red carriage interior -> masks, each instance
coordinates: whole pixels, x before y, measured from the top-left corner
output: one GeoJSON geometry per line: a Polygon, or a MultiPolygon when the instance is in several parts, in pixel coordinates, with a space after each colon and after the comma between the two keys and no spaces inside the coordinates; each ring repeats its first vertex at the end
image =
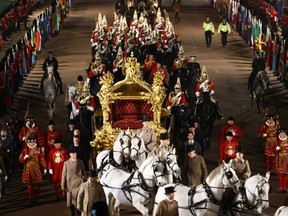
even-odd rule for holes
{"type": "Polygon", "coordinates": [[[129,129],[127,128],[134,129],[138,129],[142,127],[142,121],[143,115],[149,115],[151,119],[152,115],[153,115],[151,111],[150,112],[151,105],[144,100],[116,100],[115,103],[111,104],[110,107],[111,111],[110,116],[110,120],[112,123],[112,128],[129,129]]]}

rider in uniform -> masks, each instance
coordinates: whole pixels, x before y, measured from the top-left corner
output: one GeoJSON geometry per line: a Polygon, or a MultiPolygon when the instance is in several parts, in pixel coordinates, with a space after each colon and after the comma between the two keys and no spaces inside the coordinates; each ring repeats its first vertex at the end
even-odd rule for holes
{"type": "Polygon", "coordinates": [[[276,122],[276,117],[273,115],[267,115],[265,124],[260,127],[258,134],[258,138],[263,138],[264,140],[265,163],[266,171],[269,171],[274,172],[275,166],[275,161],[277,142],[277,131],[279,128],[278,124],[276,122]]]}
{"type": "Polygon", "coordinates": [[[172,68],[172,72],[170,84],[171,88],[176,84],[178,77],[180,80],[182,89],[185,93],[187,86],[187,73],[188,59],[185,57],[183,47],[181,46],[178,54],[178,58],[175,59],[172,68]]]}
{"type": "Polygon", "coordinates": [[[255,52],[255,58],[253,59],[252,66],[252,72],[250,74],[248,81],[248,90],[250,90],[250,92],[253,88],[253,81],[258,73],[260,71],[265,70],[266,66],[266,64],[263,58],[260,57],[259,52],[255,52]]]}
{"type": "Polygon", "coordinates": [[[167,110],[171,112],[172,111],[173,113],[173,108],[177,106],[186,105],[187,103],[186,97],[183,91],[181,91],[181,86],[179,81],[179,79],[177,83],[174,87],[174,91],[170,92],[168,97],[167,104],[167,110]]]}
{"type": "Polygon", "coordinates": [[[277,152],[277,154],[275,160],[275,171],[277,172],[278,176],[279,187],[279,191],[285,191],[287,190],[288,176],[288,143],[287,130],[282,128],[278,130],[278,144],[276,148],[277,152]]]}
{"type": "Polygon", "coordinates": [[[200,79],[196,85],[195,94],[197,98],[196,105],[200,103],[201,103],[200,98],[201,97],[203,96],[203,93],[209,93],[211,102],[215,105],[217,112],[218,119],[224,119],[224,117],[221,113],[216,99],[214,93],[214,84],[211,79],[210,81],[209,79],[207,71],[202,71],[200,79]]]}
{"type": "Polygon", "coordinates": [[[100,77],[104,74],[106,73],[106,68],[104,64],[102,64],[102,60],[101,60],[99,52],[96,52],[96,53],[90,65],[90,69],[88,73],[87,80],[87,84],[90,85],[90,81],[92,77],[95,77],[97,79],[94,81],[98,82],[100,81],[100,77]]]}
{"type": "Polygon", "coordinates": [[[87,82],[85,82],[83,87],[82,94],[78,99],[76,103],[76,111],[79,115],[79,111],[80,107],[86,107],[90,112],[94,112],[96,108],[94,98],[92,95],[90,95],[87,82]]]}
{"type": "Polygon", "coordinates": [[[154,56],[152,55],[154,54],[149,54],[149,56],[145,59],[143,69],[143,80],[147,82],[147,83],[151,83],[151,80],[149,79],[151,72],[154,66],[155,68],[156,64],[156,61],[154,56]]]}
{"type": "Polygon", "coordinates": [[[76,84],[75,85],[78,97],[80,95],[82,95],[83,86],[84,86],[83,76],[82,75],[78,75],[76,84]]]}
{"type": "Polygon", "coordinates": [[[47,69],[49,66],[53,66],[53,68],[54,76],[56,80],[60,90],[60,94],[62,95],[64,93],[62,85],[62,81],[60,75],[58,71],[58,62],[56,58],[54,57],[52,52],[49,52],[48,54],[48,58],[46,58],[42,66],[42,68],[44,72],[43,76],[41,80],[40,87],[41,92],[43,93],[43,86],[44,80],[48,77],[48,73],[47,69]]]}
{"type": "Polygon", "coordinates": [[[118,83],[116,82],[123,80],[124,78],[123,70],[124,62],[122,48],[119,46],[116,58],[113,62],[113,69],[114,79],[114,83],[118,83]]]}

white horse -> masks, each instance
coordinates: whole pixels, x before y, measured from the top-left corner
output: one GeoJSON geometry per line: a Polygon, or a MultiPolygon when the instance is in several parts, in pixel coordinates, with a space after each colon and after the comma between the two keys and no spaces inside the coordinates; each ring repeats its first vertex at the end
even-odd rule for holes
{"type": "Polygon", "coordinates": [[[100,181],[103,186],[106,196],[106,200],[109,205],[113,194],[116,200],[114,207],[114,211],[118,216],[119,212],[119,205],[121,204],[133,206],[145,216],[149,216],[149,211],[152,211],[153,205],[150,209],[146,206],[153,204],[154,197],[153,195],[156,191],[156,187],[162,186],[166,184],[167,180],[164,175],[165,166],[158,156],[157,151],[153,151],[142,164],[136,172],[129,173],[117,168],[110,169],[110,170],[104,173],[100,181]]]}
{"type": "Polygon", "coordinates": [[[48,77],[44,80],[43,85],[43,89],[47,105],[47,109],[49,117],[49,119],[53,119],[54,115],[56,114],[55,107],[56,98],[57,94],[57,90],[58,86],[55,79],[54,75],[53,66],[50,66],[50,64],[47,68],[48,77]]]}
{"type": "Polygon", "coordinates": [[[274,215],[275,216],[287,216],[288,214],[288,206],[282,206],[280,207],[279,207],[274,215]]]}
{"type": "Polygon", "coordinates": [[[173,186],[175,191],[174,199],[178,202],[179,215],[184,216],[189,216],[193,215],[202,216],[218,216],[219,211],[223,194],[226,188],[233,188],[235,192],[237,191],[240,186],[240,182],[237,176],[235,171],[231,167],[231,163],[227,164],[223,161],[221,165],[213,170],[202,184],[194,188],[189,187],[181,184],[170,184],[159,188],[155,198],[154,215],[156,211],[158,203],[166,198],[164,193],[165,189],[164,188],[168,186],[173,186]]]}
{"type": "Polygon", "coordinates": [[[96,162],[98,173],[100,179],[104,172],[110,169],[111,165],[118,167],[120,167],[123,163],[124,158],[129,158],[130,156],[130,136],[124,131],[120,131],[116,140],[114,143],[113,148],[110,150],[104,150],[99,153],[96,158],[96,162]]]}
{"type": "Polygon", "coordinates": [[[73,86],[68,85],[67,99],[67,103],[69,103],[69,105],[72,105],[68,107],[69,111],[68,118],[71,119],[75,119],[76,115],[77,115],[76,112],[76,102],[79,95],[78,95],[76,87],[72,85],[73,86]]]}
{"type": "MultiPolygon", "coordinates": [[[[176,179],[181,179],[181,170],[177,162],[176,150],[171,148],[168,151],[163,148],[160,148],[158,152],[158,156],[165,162],[166,168],[165,176],[167,177],[168,181],[168,183],[173,183],[173,174],[176,179]]],[[[146,160],[147,156],[150,151],[147,149],[145,144],[142,138],[141,139],[141,135],[136,134],[131,136],[131,145],[130,158],[135,161],[136,167],[140,167],[142,163],[146,160]]]]}
{"type": "Polygon", "coordinates": [[[240,190],[237,194],[234,200],[233,205],[233,210],[236,215],[239,215],[246,212],[253,211],[262,214],[263,210],[269,207],[269,190],[270,186],[269,184],[270,172],[267,172],[265,176],[265,177],[258,174],[251,177],[246,180],[244,186],[245,190],[243,191],[240,190]]]}

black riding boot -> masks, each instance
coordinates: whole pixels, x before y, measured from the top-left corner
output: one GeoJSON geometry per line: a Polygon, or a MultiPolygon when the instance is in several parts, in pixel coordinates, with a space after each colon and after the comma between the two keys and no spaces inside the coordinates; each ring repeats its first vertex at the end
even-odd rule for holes
{"type": "Polygon", "coordinates": [[[224,118],[224,117],[221,113],[220,109],[217,102],[215,104],[217,112],[217,117],[219,120],[223,120],[224,118]]]}
{"type": "Polygon", "coordinates": [[[73,205],[71,205],[70,208],[71,216],[78,216],[77,212],[78,212],[75,206],[73,205]]]}

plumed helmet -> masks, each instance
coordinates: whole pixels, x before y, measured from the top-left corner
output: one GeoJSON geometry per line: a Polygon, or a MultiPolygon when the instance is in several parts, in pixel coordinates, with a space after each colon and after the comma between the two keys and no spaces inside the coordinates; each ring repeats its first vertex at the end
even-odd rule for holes
{"type": "Polygon", "coordinates": [[[119,56],[123,57],[123,54],[121,46],[119,46],[117,53],[117,58],[119,56]]]}
{"type": "Polygon", "coordinates": [[[134,9],[133,20],[138,20],[137,10],[135,10],[134,9]]]}
{"type": "Polygon", "coordinates": [[[83,86],[82,89],[83,92],[89,92],[88,84],[87,81],[85,81],[83,86]]]}
{"type": "Polygon", "coordinates": [[[179,58],[179,56],[184,55],[184,49],[182,45],[181,45],[179,49],[178,56],[179,58]]]}
{"type": "Polygon", "coordinates": [[[82,75],[78,75],[77,80],[78,81],[83,81],[83,76],[82,75]]]}
{"type": "Polygon", "coordinates": [[[203,67],[200,78],[200,80],[199,80],[201,83],[207,80],[209,80],[209,78],[208,73],[206,69],[204,71],[204,67],[203,67]]]}
{"type": "Polygon", "coordinates": [[[181,89],[181,85],[180,78],[177,78],[177,81],[174,87],[174,89],[181,89]]]}
{"type": "Polygon", "coordinates": [[[99,52],[96,52],[95,55],[95,61],[98,60],[102,60],[100,56],[99,52]]]}

